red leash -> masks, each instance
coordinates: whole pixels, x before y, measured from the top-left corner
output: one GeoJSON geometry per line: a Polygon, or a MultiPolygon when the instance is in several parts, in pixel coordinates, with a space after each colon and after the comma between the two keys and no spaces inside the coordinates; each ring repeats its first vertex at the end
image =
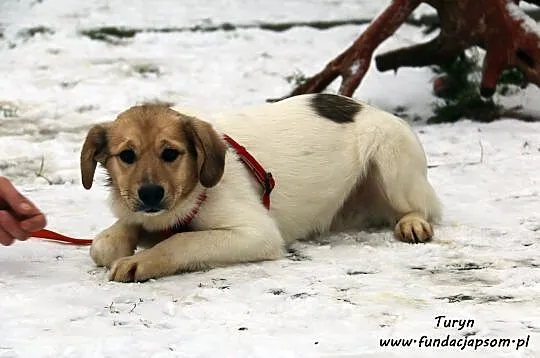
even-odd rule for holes
{"type": "Polygon", "coordinates": [[[91,245],[93,240],[85,239],[78,239],[66,236],[50,230],[43,229],[38,231],[30,233],[33,238],[39,238],[60,243],[67,244],[83,246],[91,245]]]}
{"type": "MultiPolygon", "coordinates": [[[[271,173],[266,171],[258,161],[242,146],[225,134],[224,138],[227,142],[235,151],[239,157],[249,169],[263,188],[263,205],[270,210],[270,194],[275,186],[275,182],[271,173]]],[[[93,240],[87,239],[79,239],[66,236],[50,230],[42,229],[31,233],[31,237],[43,239],[60,243],[81,246],[87,246],[92,244],[93,240]]],[[[163,233],[167,238],[172,234],[180,232],[186,227],[196,215],[201,204],[206,198],[204,191],[199,198],[197,206],[187,218],[173,228],[164,231],[163,233]]]]}

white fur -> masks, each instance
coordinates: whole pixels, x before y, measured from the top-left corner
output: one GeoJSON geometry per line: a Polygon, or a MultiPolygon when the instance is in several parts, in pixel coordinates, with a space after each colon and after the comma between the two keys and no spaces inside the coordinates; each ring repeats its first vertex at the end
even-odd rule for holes
{"type": "Polygon", "coordinates": [[[247,149],[275,177],[276,185],[271,195],[271,207],[269,211],[262,205],[262,189],[249,170],[240,162],[232,149],[227,152],[224,176],[216,186],[206,189],[207,198],[192,223],[196,232],[177,234],[149,249],[132,256],[122,257],[133,253],[133,244],[122,238],[125,234],[111,235],[111,230],[122,231],[122,225],[128,226],[137,223],[150,231],[162,229],[173,224],[176,218],[186,215],[196,204],[196,198],[204,188],[200,187],[173,212],[153,217],[133,214],[129,220],[116,209],[121,222],[98,236],[92,250],[92,256],[98,264],[112,266],[110,279],[122,281],[139,280],[171,274],[180,271],[281,257],[284,247],[295,240],[315,234],[362,227],[370,219],[381,219],[396,227],[396,235],[412,230],[418,233],[431,231],[429,223],[437,220],[440,214],[439,202],[427,178],[426,158],[420,142],[406,122],[390,114],[365,104],[351,123],[337,123],[318,115],[310,105],[311,95],[293,97],[276,103],[218,115],[211,120],[218,133],[226,133],[247,149]],[[379,196],[369,188],[362,190],[362,183],[369,181],[385,195],[379,196]],[[107,250],[108,245],[123,254],[111,254],[107,250]],[[369,173],[376,166],[378,173],[369,173]]]}

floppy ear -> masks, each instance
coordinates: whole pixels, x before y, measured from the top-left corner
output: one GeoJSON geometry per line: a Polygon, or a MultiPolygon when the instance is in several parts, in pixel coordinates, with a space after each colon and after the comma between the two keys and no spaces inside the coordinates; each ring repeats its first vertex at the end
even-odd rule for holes
{"type": "Polygon", "coordinates": [[[82,148],[80,160],[80,166],[83,185],[85,189],[90,189],[92,185],[95,171],[98,162],[103,163],[107,155],[107,134],[108,124],[98,124],[91,128],[88,133],[82,148]]]}
{"type": "Polygon", "coordinates": [[[194,145],[197,157],[197,165],[199,173],[199,182],[205,187],[209,188],[215,186],[221,179],[224,172],[226,147],[224,142],[209,123],[191,117],[185,124],[186,133],[194,145]]]}

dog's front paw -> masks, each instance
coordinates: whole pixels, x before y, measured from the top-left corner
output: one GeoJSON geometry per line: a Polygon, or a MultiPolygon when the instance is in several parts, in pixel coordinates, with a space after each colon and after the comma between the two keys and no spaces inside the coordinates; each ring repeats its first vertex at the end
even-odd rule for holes
{"type": "Polygon", "coordinates": [[[105,231],[94,239],[90,248],[90,255],[96,265],[108,267],[116,260],[120,258],[133,255],[135,250],[134,246],[129,239],[124,238],[105,231]]]}
{"type": "Polygon", "coordinates": [[[155,255],[148,251],[144,251],[135,255],[118,259],[112,265],[109,275],[109,280],[121,282],[142,282],[154,278],[158,278],[169,274],[166,263],[159,258],[156,259],[155,255]]]}
{"type": "Polygon", "coordinates": [[[400,240],[406,242],[415,243],[426,242],[430,240],[433,236],[433,230],[431,224],[429,223],[419,214],[412,213],[404,216],[398,222],[395,227],[395,236],[400,240]]]}

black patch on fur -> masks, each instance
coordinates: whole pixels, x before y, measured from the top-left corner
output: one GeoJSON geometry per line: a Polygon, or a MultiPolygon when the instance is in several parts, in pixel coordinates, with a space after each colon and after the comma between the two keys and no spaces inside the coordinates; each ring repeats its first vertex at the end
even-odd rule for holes
{"type": "Polygon", "coordinates": [[[354,118],[356,115],[362,108],[361,104],[348,97],[337,95],[324,93],[320,93],[312,97],[311,102],[312,107],[319,115],[337,123],[341,124],[354,122],[354,118]]]}

